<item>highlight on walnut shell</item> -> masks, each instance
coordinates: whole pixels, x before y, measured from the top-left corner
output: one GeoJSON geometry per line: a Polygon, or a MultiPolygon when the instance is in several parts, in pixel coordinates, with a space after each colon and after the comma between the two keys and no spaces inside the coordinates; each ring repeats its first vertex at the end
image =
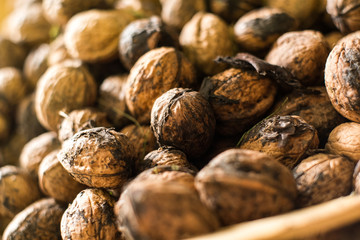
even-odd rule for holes
{"type": "Polygon", "coordinates": [[[62,148],[58,155],[59,160],[63,166],[73,177],[77,181],[90,187],[111,188],[116,188],[120,187],[132,176],[134,163],[134,146],[130,143],[129,139],[126,135],[116,131],[111,128],[99,127],[81,131],[77,133],[72,137],[63,143],[62,148]]]}
{"type": "Polygon", "coordinates": [[[191,160],[202,155],[206,152],[212,142],[215,130],[216,120],[212,109],[208,101],[198,92],[191,89],[177,88],[173,88],[156,99],[151,112],[151,127],[160,146],[172,146],[182,150],[191,160]]]}
{"type": "Polygon", "coordinates": [[[256,151],[240,149],[230,149],[221,153],[214,158],[203,168],[199,172],[195,178],[195,186],[199,193],[203,203],[216,213],[221,223],[225,226],[237,223],[275,215],[289,211],[294,208],[297,194],[296,184],[293,176],[290,170],[278,162],[272,157],[264,153],[256,151]]]}
{"type": "Polygon", "coordinates": [[[271,156],[281,163],[291,169],[304,157],[306,156],[307,151],[318,148],[319,141],[316,129],[311,125],[310,125],[300,117],[295,115],[289,115],[281,116],[277,115],[263,120],[246,133],[241,141],[240,148],[263,152],[271,156]]]}

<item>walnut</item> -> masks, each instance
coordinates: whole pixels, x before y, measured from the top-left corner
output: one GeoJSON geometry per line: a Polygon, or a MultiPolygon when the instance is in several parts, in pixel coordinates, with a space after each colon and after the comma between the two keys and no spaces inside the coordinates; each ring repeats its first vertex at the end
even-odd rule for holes
{"type": "Polygon", "coordinates": [[[265,119],[255,126],[245,134],[240,146],[240,148],[245,149],[254,150],[266,153],[274,158],[281,163],[291,169],[305,156],[307,151],[318,147],[319,142],[316,129],[311,125],[304,121],[301,117],[295,115],[277,116],[265,119]]]}
{"type": "Polygon", "coordinates": [[[225,135],[237,135],[247,129],[252,124],[260,119],[272,105],[274,101],[277,92],[276,87],[272,80],[257,73],[255,70],[230,68],[211,77],[205,78],[202,83],[201,87],[199,91],[209,102],[214,112],[216,120],[216,128],[218,134],[225,135]]]}
{"type": "Polygon", "coordinates": [[[75,180],[90,187],[114,188],[121,187],[132,175],[134,163],[134,147],[130,142],[128,137],[124,134],[118,132],[110,128],[100,127],[84,130],[79,132],[63,143],[61,151],[58,155],[58,159],[66,170],[73,176],[75,180]]]}
{"type": "Polygon", "coordinates": [[[12,67],[3,67],[5,68],[0,68],[0,93],[8,102],[11,106],[13,106],[19,103],[25,96],[27,91],[27,87],[21,71],[16,68],[12,67]]]}
{"type": "Polygon", "coordinates": [[[288,32],[279,37],[268,53],[265,59],[268,62],[272,64],[281,66],[289,70],[302,84],[307,86],[312,85],[323,85],[323,80],[324,66],[330,50],[324,36],[320,32],[312,30],[300,31],[288,32]]]}
{"type": "Polygon", "coordinates": [[[57,36],[49,45],[49,51],[47,59],[47,65],[50,66],[60,63],[67,60],[71,60],[72,58],[70,54],[68,52],[65,46],[64,37],[62,33],[61,35],[57,36]]]}
{"type": "Polygon", "coordinates": [[[199,192],[201,200],[211,209],[216,213],[223,225],[228,225],[283,213],[293,209],[297,193],[295,180],[290,170],[278,162],[272,157],[257,151],[238,149],[230,149],[221,153],[211,160],[195,177],[195,187],[199,192]]]}
{"type": "Polygon", "coordinates": [[[329,154],[320,153],[304,159],[294,168],[293,172],[297,185],[298,193],[297,203],[299,207],[305,207],[321,203],[332,199],[350,194],[352,187],[352,177],[354,169],[354,162],[342,156],[329,154]]]}
{"type": "Polygon", "coordinates": [[[148,124],[150,120],[151,109],[155,101],[160,95],[169,90],[176,87],[193,87],[196,83],[196,76],[192,64],[185,58],[183,54],[174,48],[170,47],[162,47],[151,50],[138,59],[138,60],[131,70],[127,80],[127,84],[125,92],[127,106],[132,116],[134,116],[140,124],[148,124]]]}
{"type": "Polygon", "coordinates": [[[360,30],[359,17],[360,12],[359,3],[357,0],[327,0],[327,4],[326,7],[327,13],[331,15],[333,21],[336,26],[341,32],[346,34],[358,30],[360,30]]]}
{"type": "Polygon", "coordinates": [[[225,66],[214,62],[214,59],[219,56],[232,56],[234,51],[234,44],[227,25],[224,21],[214,14],[202,12],[198,12],[193,16],[191,20],[187,22],[180,33],[179,40],[181,46],[185,54],[188,58],[196,67],[200,71],[207,75],[212,75],[220,72],[224,70],[225,66]]]}
{"type": "Polygon", "coordinates": [[[87,189],[80,192],[72,203],[66,210],[61,220],[61,235],[64,240],[78,239],[87,240],[98,239],[111,240],[120,238],[120,234],[117,230],[115,222],[115,217],[113,211],[115,200],[104,190],[93,188],[95,189],[87,189]]]}
{"type": "Polygon", "coordinates": [[[24,146],[27,142],[27,139],[20,133],[16,131],[14,131],[9,137],[0,147],[0,166],[3,165],[14,165],[18,166],[19,164],[19,157],[22,150],[24,146]]]}
{"type": "Polygon", "coordinates": [[[50,130],[57,131],[59,125],[63,119],[60,112],[70,113],[73,110],[87,106],[91,106],[95,102],[97,93],[97,88],[95,80],[86,68],[80,65],[80,66],[64,62],[64,63],[50,66],[40,79],[37,86],[35,94],[35,106],[36,114],[40,123],[47,129],[50,130]]]}
{"type": "Polygon", "coordinates": [[[355,167],[353,175],[353,184],[355,193],[360,194],[360,161],[358,161],[355,167]]]}
{"type": "Polygon", "coordinates": [[[7,67],[12,67],[21,68],[23,65],[27,52],[25,47],[8,39],[7,39],[2,36],[0,36],[0,68],[7,67]]]}
{"type": "Polygon", "coordinates": [[[151,127],[160,146],[172,146],[181,150],[191,159],[199,157],[205,153],[210,146],[214,136],[216,120],[212,109],[208,101],[198,92],[191,89],[177,88],[173,88],[156,99],[151,112],[151,127]]]}
{"type": "Polygon", "coordinates": [[[161,5],[159,1],[160,0],[118,0],[115,5],[116,10],[117,9],[123,9],[130,12],[134,12],[137,16],[142,17],[140,18],[149,17],[155,15],[160,15],[161,9],[161,5]]]}

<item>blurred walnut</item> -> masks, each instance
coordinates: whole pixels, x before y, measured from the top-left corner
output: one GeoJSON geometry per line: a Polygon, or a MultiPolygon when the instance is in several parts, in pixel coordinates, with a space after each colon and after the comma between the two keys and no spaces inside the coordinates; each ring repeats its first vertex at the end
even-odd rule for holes
{"type": "Polygon", "coordinates": [[[359,22],[360,18],[359,16],[360,12],[359,1],[357,0],[327,0],[326,10],[331,16],[333,21],[336,26],[341,32],[345,34],[356,31],[356,30],[360,30],[360,24],[359,22]]]}
{"type": "Polygon", "coordinates": [[[26,83],[22,75],[22,73],[19,69],[12,67],[3,67],[5,68],[0,68],[0,94],[5,97],[5,98],[11,106],[17,105],[25,96],[27,91],[27,88],[26,83]]]}
{"type": "Polygon", "coordinates": [[[11,40],[7,39],[2,36],[0,36],[0,68],[7,67],[11,67],[22,68],[27,52],[25,47],[17,43],[12,42],[11,40]]]}
{"type": "Polygon", "coordinates": [[[19,164],[19,157],[22,150],[24,146],[27,142],[27,139],[20,132],[16,131],[14,131],[9,137],[0,147],[0,165],[13,165],[18,166],[19,164]]]}
{"type": "Polygon", "coordinates": [[[49,45],[49,51],[47,59],[47,65],[50,66],[60,63],[64,61],[72,59],[71,55],[68,52],[65,46],[64,37],[63,35],[58,35],[55,40],[52,41],[49,45]]]}
{"type": "Polygon", "coordinates": [[[115,7],[117,9],[122,9],[130,12],[134,12],[136,16],[141,17],[139,18],[149,17],[155,15],[160,15],[161,9],[161,5],[159,1],[160,0],[117,0],[115,7]]]}

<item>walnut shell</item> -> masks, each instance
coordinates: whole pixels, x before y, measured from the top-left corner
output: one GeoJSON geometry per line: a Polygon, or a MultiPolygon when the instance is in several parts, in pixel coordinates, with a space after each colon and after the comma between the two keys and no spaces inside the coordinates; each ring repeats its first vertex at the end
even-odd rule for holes
{"type": "Polygon", "coordinates": [[[115,201],[108,193],[100,189],[87,189],[80,192],[72,203],[66,210],[61,220],[61,235],[63,240],[80,239],[85,240],[102,239],[106,240],[119,239],[121,234],[117,230],[115,222],[115,218],[113,210],[115,201]]]}
{"type": "Polygon", "coordinates": [[[198,92],[191,89],[175,88],[168,91],[155,100],[151,113],[151,127],[160,146],[173,146],[183,151],[190,159],[199,157],[205,153],[209,147],[213,139],[216,121],[213,111],[208,101],[198,92]]]}
{"type": "Polygon", "coordinates": [[[334,24],[341,32],[346,34],[347,33],[353,32],[360,29],[359,19],[360,9],[358,0],[327,0],[327,2],[326,9],[328,14],[330,14],[334,24]]]}
{"type": "Polygon", "coordinates": [[[260,119],[273,104],[276,94],[276,85],[268,78],[262,76],[254,70],[229,68],[229,69],[224,71],[211,77],[205,78],[202,83],[201,87],[199,91],[209,102],[214,112],[216,120],[216,132],[222,135],[237,135],[247,129],[252,124],[260,119]]]}
{"type": "Polygon", "coordinates": [[[33,203],[26,208],[17,215],[16,216],[7,227],[4,232],[2,239],[25,240],[31,239],[35,240],[52,239],[61,239],[60,230],[60,224],[61,218],[65,210],[65,207],[57,203],[54,199],[50,198],[46,198],[33,203]]]}
{"type": "Polygon", "coordinates": [[[91,62],[98,62],[112,59],[117,55],[119,36],[125,26],[133,20],[133,16],[129,12],[118,10],[99,10],[95,9],[93,10],[89,10],[78,13],[71,18],[66,25],[64,36],[65,45],[69,53],[72,57],[91,62]]]}
{"type": "Polygon", "coordinates": [[[305,30],[301,31],[288,32],[279,37],[268,53],[265,59],[268,62],[272,64],[281,66],[289,70],[302,84],[307,86],[312,85],[323,85],[323,78],[325,63],[329,53],[330,49],[322,33],[312,30],[305,30]]]}
{"type": "Polygon", "coordinates": [[[358,161],[355,167],[353,175],[353,184],[355,193],[360,194],[360,161],[358,161]]]}
{"type": "Polygon", "coordinates": [[[47,129],[50,130],[57,131],[59,125],[63,119],[59,113],[59,112],[63,112],[67,113],[79,108],[92,105],[95,102],[97,93],[97,88],[96,83],[92,76],[86,68],[82,66],[78,66],[70,65],[66,63],[62,63],[49,67],[45,73],[43,74],[38,83],[35,94],[35,106],[36,114],[40,123],[47,129]]]}
{"type": "Polygon", "coordinates": [[[6,164],[10,165],[14,165],[18,166],[19,164],[19,157],[22,150],[24,146],[27,142],[27,139],[20,133],[16,131],[15,130],[9,137],[0,148],[0,162],[2,162],[2,165],[6,165],[6,164]]]}
{"type": "Polygon", "coordinates": [[[0,94],[5,97],[9,104],[13,106],[19,103],[25,96],[27,91],[27,87],[21,71],[16,68],[12,67],[5,67],[0,69],[0,94]]]}
{"type": "Polygon", "coordinates": [[[294,168],[293,172],[297,185],[298,193],[297,203],[299,207],[305,207],[317,204],[350,194],[352,190],[352,177],[355,165],[354,162],[344,157],[338,155],[326,154],[320,153],[304,159],[294,168]]]}
{"type": "Polygon", "coordinates": [[[213,62],[219,56],[232,56],[234,51],[234,44],[227,25],[224,21],[214,14],[202,12],[198,12],[193,16],[191,20],[186,23],[181,32],[179,37],[179,41],[184,53],[187,57],[196,67],[200,71],[207,75],[212,75],[220,72],[224,70],[226,66],[213,62]]]}
{"type": "Polygon", "coordinates": [[[138,60],[131,70],[127,80],[126,95],[126,103],[130,112],[137,120],[141,124],[148,124],[150,120],[151,109],[155,101],[160,95],[169,90],[176,87],[193,87],[196,83],[196,76],[192,64],[185,58],[183,54],[174,48],[170,47],[162,47],[151,50],[138,59],[138,60]]]}
{"type": "Polygon", "coordinates": [[[50,47],[48,56],[47,61],[48,66],[51,66],[62,62],[67,60],[71,60],[72,58],[70,54],[68,52],[65,46],[64,38],[63,34],[62,34],[58,36],[49,44],[49,48],[50,47]]]}
{"type": "Polygon", "coordinates": [[[39,167],[38,173],[39,179],[39,185],[42,191],[45,195],[53,198],[58,201],[66,203],[72,202],[79,192],[87,187],[75,181],[63,167],[57,158],[57,155],[60,150],[60,148],[51,152],[44,157],[39,167]]]}
{"type": "Polygon", "coordinates": [[[117,9],[123,9],[127,11],[137,13],[135,14],[141,18],[148,17],[155,15],[160,15],[161,9],[161,5],[159,1],[160,0],[118,0],[115,5],[116,10],[117,9]]]}
{"type": "Polygon", "coordinates": [[[241,143],[240,148],[263,152],[271,156],[281,163],[291,169],[303,158],[308,150],[315,149],[318,147],[319,142],[316,129],[311,125],[304,121],[301,117],[294,115],[281,116],[277,115],[263,120],[246,133],[241,143]]]}
{"type": "Polygon", "coordinates": [[[359,79],[360,71],[359,67],[360,47],[359,49],[360,41],[359,33],[354,33],[341,39],[337,45],[331,51],[327,59],[325,69],[325,85],[330,99],[335,109],[346,118],[352,121],[360,122],[360,109],[359,105],[360,101],[360,94],[359,79]]]}
{"type": "Polygon", "coordinates": [[[134,162],[134,148],[131,144],[128,137],[124,134],[117,132],[111,128],[99,127],[81,131],[63,143],[62,148],[57,157],[63,166],[73,177],[77,181],[91,187],[114,188],[119,187],[128,180],[132,174],[134,162]]]}
{"type": "Polygon", "coordinates": [[[4,36],[0,36],[0,68],[7,67],[12,67],[21,68],[23,65],[27,52],[24,46],[23,46],[3,37],[4,36]]]}
{"type": "Polygon", "coordinates": [[[44,157],[55,149],[60,148],[60,143],[58,140],[57,134],[54,132],[46,132],[32,139],[28,142],[24,146],[21,151],[19,159],[21,167],[27,170],[32,176],[32,177],[37,178],[38,170],[40,164],[44,157]]]}
{"type": "Polygon", "coordinates": [[[238,149],[230,149],[221,153],[211,160],[195,177],[195,186],[200,195],[201,200],[211,209],[216,213],[223,225],[229,225],[241,222],[279,214],[293,209],[295,200],[297,193],[295,180],[290,170],[278,162],[272,157],[257,151],[238,149]]]}

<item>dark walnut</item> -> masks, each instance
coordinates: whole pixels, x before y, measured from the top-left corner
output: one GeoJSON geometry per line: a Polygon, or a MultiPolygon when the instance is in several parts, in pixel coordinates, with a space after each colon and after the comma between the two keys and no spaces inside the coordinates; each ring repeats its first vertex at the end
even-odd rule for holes
{"type": "Polygon", "coordinates": [[[134,151],[133,153],[135,157],[135,172],[137,172],[140,167],[141,161],[144,159],[145,155],[154,150],[158,147],[155,136],[154,135],[150,127],[150,125],[143,125],[139,126],[135,124],[131,124],[127,126],[120,130],[120,132],[128,136],[130,142],[134,147],[134,151]]]}
{"type": "Polygon", "coordinates": [[[317,204],[350,194],[352,190],[352,180],[355,163],[344,156],[320,153],[304,159],[294,168],[293,172],[297,185],[298,193],[297,203],[298,207],[305,207],[317,204]]]}
{"type": "Polygon", "coordinates": [[[272,8],[264,7],[259,9],[253,10],[249,12],[237,20],[236,24],[234,25],[234,29],[235,41],[239,44],[241,48],[247,51],[251,51],[255,52],[258,51],[265,50],[271,46],[276,40],[279,37],[283,34],[295,28],[296,24],[295,20],[291,17],[284,11],[277,8],[272,8]]]}
{"type": "Polygon", "coordinates": [[[8,165],[0,168],[0,230],[0,234],[4,229],[5,227],[15,215],[21,211],[30,204],[37,200],[41,198],[41,193],[36,181],[24,170],[18,167],[8,165]]]}
{"type": "MultiPolygon", "coordinates": [[[[10,105],[7,99],[1,93],[0,95],[0,142],[5,143],[8,141],[13,131],[14,125],[12,122],[13,120],[13,105],[10,105]]],[[[1,73],[1,68],[0,71],[1,73]]]]}
{"type": "Polygon", "coordinates": [[[0,36],[0,68],[7,67],[12,67],[21,68],[27,55],[26,56],[27,53],[26,48],[20,44],[15,43],[12,41],[3,37],[4,36],[0,36]]]}
{"type": "Polygon", "coordinates": [[[59,127],[58,134],[59,142],[63,142],[72,137],[76,133],[80,131],[96,127],[109,127],[111,126],[107,119],[106,113],[94,108],[81,108],[83,109],[72,110],[69,114],[65,116],[59,127]]]}
{"type": "Polygon", "coordinates": [[[60,149],[53,151],[44,157],[39,167],[38,175],[39,179],[39,185],[42,192],[44,195],[51,197],[60,202],[67,203],[71,203],[80,191],[81,191],[87,187],[75,181],[64,168],[61,164],[57,158],[57,154],[59,153],[60,149]]]}
{"type": "Polygon", "coordinates": [[[92,9],[94,10],[89,10],[78,13],[71,18],[66,25],[64,33],[64,40],[66,48],[71,56],[88,62],[98,62],[110,60],[115,58],[118,52],[118,43],[120,34],[125,27],[135,18],[128,12],[120,10],[102,10],[92,9]]]}
{"type": "Polygon", "coordinates": [[[304,121],[301,117],[295,115],[277,116],[265,119],[256,125],[244,135],[241,143],[240,148],[263,152],[271,156],[281,163],[291,169],[305,156],[308,150],[316,149],[318,147],[319,141],[316,129],[311,125],[304,121]]]}
{"type": "Polygon", "coordinates": [[[342,155],[347,157],[355,162],[359,161],[360,157],[360,141],[359,137],[360,131],[360,124],[353,122],[341,123],[330,132],[328,140],[325,147],[330,153],[338,155],[342,155]]]}
{"type": "Polygon", "coordinates": [[[297,78],[302,84],[307,86],[312,85],[322,85],[323,81],[324,69],[326,60],[330,51],[328,44],[324,36],[320,32],[312,30],[300,31],[288,32],[280,36],[269,51],[265,59],[268,62],[272,64],[281,66],[289,70],[295,78],[297,78]]]}
{"type": "Polygon", "coordinates": [[[24,146],[27,142],[26,138],[20,133],[16,131],[9,136],[9,137],[0,147],[0,164],[1,166],[6,165],[13,165],[18,166],[19,164],[19,157],[22,150],[24,146]]]}
{"type": "Polygon", "coordinates": [[[102,9],[106,9],[112,7],[112,4],[114,4],[115,0],[89,0],[85,1],[79,0],[42,0],[42,6],[45,18],[50,22],[55,25],[66,25],[70,18],[77,13],[88,10],[93,8],[102,9]]]}
{"type": "Polygon", "coordinates": [[[81,239],[86,240],[101,239],[105,240],[120,239],[120,234],[117,230],[115,221],[116,219],[113,211],[115,200],[105,190],[93,188],[95,189],[87,189],[80,192],[72,203],[66,210],[61,220],[61,235],[63,240],[81,239]]]}
{"type": "Polygon", "coordinates": [[[60,124],[63,119],[60,112],[68,113],[76,109],[88,106],[90,106],[96,102],[97,88],[95,80],[86,68],[80,65],[65,62],[63,63],[54,65],[48,68],[46,72],[42,76],[39,81],[35,93],[35,106],[36,114],[40,123],[48,130],[57,131],[60,124]]]}
{"type": "Polygon", "coordinates": [[[218,16],[210,13],[198,12],[193,16],[191,20],[187,22],[180,33],[179,40],[181,46],[185,54],[192,63],[194,64],[198,71],[202,72],[207,75],[212,75],[220,72],[224,70],[226,66],[213,62],[219,56],[232,56],[234,52],[234,43],[229,31],[229,28],[225,22],[218,16]]]}
{"type": "Polygon", "coordinates": [[[37,178],[38,170],[40,164],[44,157],[51,152],[56,149],[60,148],[60,143],[58,140],[57,134],[54,132],[46,132],[28,141],[22,149],[20,155],[19,159],[21,167],[27,170],[32,176],[32,177],[37,178]]]}
{"type": "Polygon", "coordinates": [[[73,176],[75,180],[90,187],[113,188],[119,187],[128,180],[132,174],[134,162],[134,148],[131,144],[128,137],[124,134],[118,132],[110,128],[100,127],[99,127],[81,131],[77,133],[72,137],[63,143],[61,151],[58,155],[58,159],[66,170],[73,176]]]}
{"type": "Polygon", "coordinates": [[[327,2],[326,9],[328,14],[330,14],[334,24],[341,32],[345,34],[359,30],[360,30],[360,22],[359,24],[360,17],[359,19],[360,10],[359,1],[357,0],[327,0],[327,2]]]}
{"type": "Polygon", "coordinates": [[[288,94],[283,98],[280,99],[274,108],[274,109],[278,109],[275,114],[282,115],[298,115],[317,130],[320,143],[321,147],[325,144],[332,129],[338,125],[346,121],[333,107],[326,91],[326,88],[322,86],[318,86],[309,88],[303,91],[295,91],[288,94]]]}
{"type": "Polygon", "coordinates": [[[98,108],[105,112],[111,123],[116,127],[120,128],[130,122],[130,119],[126,116],[129,115],[125,97],[126,83],[129,74],[123,74],[121,75],[116,75],[108,77],[104,79],[99,88],[99,95],[97,100],[98,104],[98,108]]]}
{"type": "Polygon", "coordinates": [[[360,72],[360,38],[359,34],[352,34],[340,40],[338,44],[332,49],[326,62],[325,71],[325,84],[330,99],[335,109],[346,118],[352,121],[360,122],[360,84],[359,80],[360,72]]]}
{"type": "Polygon", "coordinates": [[[61,218],[65,210],[65,207],[61,205],[51,198],[47,198],[38,201],[30,205],[22,211],[17,215],[6,228],[3,235],[3,239],[10,240],[26,240],[31,239],[36,240],[55,239],[61,239],[60,228],[60,224],[61,218]]]}
{"type": "Polygon", "coordinates": [[[121,61],[126,68],[130,70],[137,60],[143,55],[150,50],[156,48],[163,46],[173,46],[179,48],[177,32],[168,26],[164,24],[160,17],[156,16],[151,16],[153,17],[142,19],[136,20],[127,25],[121,33],[119,41],[119,52],[121,61]]]}
{"type": "Polygon", "coordinates": [[[173,146],[181,150],[191,159],[199,157],[205,153],[211,144],[214,135],[216,122],[214,114],[210,104],[200,93],[191,89],[175,88],[168,91],[155,100],[151,113],[151,127],[160,146],[173,146]]]}
{"type": "Polygon", "coordinates": [[[0,69],[0,95],[4,97],[12,107],[13,106],[17,105],[25,96],[27,91],[27,88],[26,83],[21,71],[19,69],[12,67],[5,67],[0,69]]]}
{"type": "Polygon", "coordinates": [[[199,193],[202,201],[211,209],[215,212],[224,226],[274,215],[289,211],[294,208],[295,199],[297,195],[296,184],[291,171],[271,157],[263,153],[257,151],[238,149],[231,149],[223,152],[211,160],[195,177],[195,186],[199,193]]]}
{"type": "MultiPolygon", "coordinates": [[[[173,173],[178,171],[166,171],[156,175],[157,166],[153,169],[150,169],[141,174],[130,183],[122,194],[114,209],[117,220],[118,229],[123,233],[126,239],[150,239],[169,240],[182,239],[211,232],[217,230],[219,226],[218,220],[210,210],[201,202],[193,184],[194,177],[186,173],[178,173],[175,180],[173,173]],[[147,174],[152,171],[155,171],[155,173],[147,174]],[[170,181],[168,176],[172,176],[170,181]]],[[[166,166],[168,169],[172,166],[166,166]]]]}
{"type": "Polygon", "coordinates": [[[205,78],[202,83],[201,87],[199,91],[209,102],[214,112],[216,120],[216,132],[222,135],[237,135],[242,132],[255,122],[257,122],[272,105],[276,95],[276,84],[270,79],[259,74],[255,70],[249,69],[239,69],[231,68],[214,76],[205,78]]]}
{"type": "Polygon", "coordinates": [[[151,109],[155,101],[160,95],[173,88],[180,87],[193,87],[196,83],[196,78],[194,69],[192,65],[184,56],[181,52],[171,47],[162,47],[151,50],[138,59],[138,60],[131,70],[127,80],[127,84],[125,92],[127,106],[132,116],[134,116],[140,124],[148,124],[150,120],[151,109]]]}

